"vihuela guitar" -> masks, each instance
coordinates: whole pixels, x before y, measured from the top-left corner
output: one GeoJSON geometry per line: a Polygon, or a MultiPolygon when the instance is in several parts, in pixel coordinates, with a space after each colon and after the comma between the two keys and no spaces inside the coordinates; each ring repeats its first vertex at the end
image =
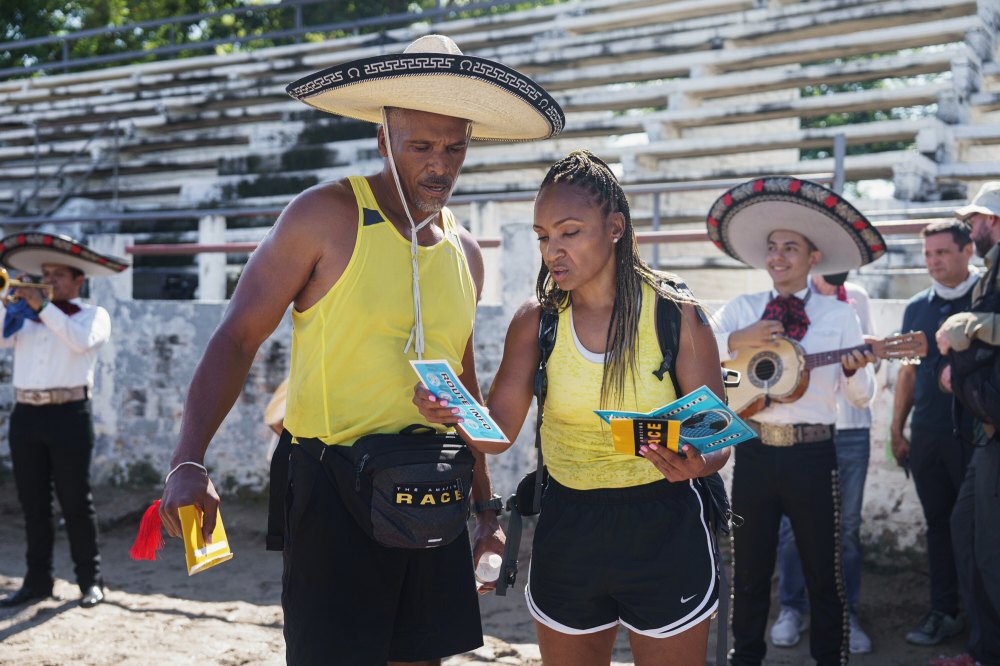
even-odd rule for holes
{"type": "Polygon", "coordinates": [[[918,331],[891,337],[854,347],[810,354],[805,353],[800,344],[786,337],[780,336],[775,339],[775,346],[746,348],[739,351],[736,358],[722,363],[723,367],[740,372],[743,376],[739,386],[727,389],[729,407],[741,417],[746,418],[762,410],[771,402],[793,402],[802,396],[808,388],[810,369],[840,362],[842,356],[854,350],[870,351],[878,358],[901,361],[905,363],[919,363],[919,359],[927,354],[927,341],[923,332],[918,331]]]}

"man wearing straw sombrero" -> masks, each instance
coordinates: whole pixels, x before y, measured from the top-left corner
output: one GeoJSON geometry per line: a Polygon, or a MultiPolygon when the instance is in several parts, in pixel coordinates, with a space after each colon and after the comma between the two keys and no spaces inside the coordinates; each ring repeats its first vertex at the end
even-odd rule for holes
{"type": "MultiPolygon", "coordinates": [[[[210,342],[193,380],[160,509],[168,534],[179,536],[178,506],[194,504],[204,511],[204,532],[211,535],[219,500],[204,465],[208,443],[238,396],[257,349],[292,304],[293,339],[285,430],[291,437],[284,544],[283,604],[287,662],[297,664],[416,662],[428,663],[481,646],[482,636],[469,542],[464,534],[447,545],[423,549],[386,548],[353,522],[323,461],[367,434],[391,434],[422,420],[411,399],[416,378],[408,361],[420,358],[445,359],[456,369],[463,384],[478,398],[472,334],[476,303],[482,287],[483,265],[479,248],[446,207],[471,140],[512,141],[544,139],[560,132],[565,119],[557,103],[532,80],[496,62],[464,55],[450,38],[432,34],[415,41],[403,53],[374,56],[337,65],[295,81],[288,88],[289,95],[325,112],[378,123],[378,148],[385,164],[378,174],[316,185],[293,200],[248,262],[223,321],[210,342]]],[[[477,520],[472,538],[474,555],[502,551],[503,538],[484,457],[478,453],[472,493],[477,520]]]]}
{"type": "Polygon", "coordinates": [[[129,267],[123,260],[99,254],[69,237],[41,232],[25,232],[0,239],[0,264],[19,272],[42,276],[41,288],[8,282],[1,347],[14,347],[14,408],[10,417],[10,449],[15,481],[25,520],[27,570],[21,588],[0,602],[1,607],[18,606],[52,596],[54,535],[53,490],[59,499],[83,608],[93,607],[104,599],[96,520],[89,480],[89,469],[94,440],[90,400],[98,351],[110,338],[111,322],[107,310],[79,300],[86,277],[113,276],[129,267]]]}
{"type": "MultiPolygon", "coordinates": [[[[732,509],[745,518],[744,526],[734,532],[733,665],[738,666],[760,665],[766,654],[765,633],[781,515],[789,516],[803,564],[811,614],[810,653],[819,665],[843,664],[847,661],[849,621],[841,568],[838,464],[833,439],[837,414],[837,395],[842,393],[855,407],[867,406],[874,394],[873,354],[854,350],[832,364],[811,368],[805,394],[792,402],[772,402],[751,417],[750,424],[760,436],[736,448],[733,476],[732,509]]],[[[828,274],[855,269],[880,257],[886,251],[880,234],[852,205],[830,190],[812,182],[786,177],[769,177],[749,181],[725,193],[713,204],[707,220],[709,237],[722,251],[750,266],[767,270],[774,287],[768,291],[737,297],[715,315],[719,347],[723,355],[748,348],[767,348],[777,336],[789,336],[809,354],[851,348],[863,344],[862,330],[849,304],[830,298],[810,297],[809,272],[828,274]]]]}

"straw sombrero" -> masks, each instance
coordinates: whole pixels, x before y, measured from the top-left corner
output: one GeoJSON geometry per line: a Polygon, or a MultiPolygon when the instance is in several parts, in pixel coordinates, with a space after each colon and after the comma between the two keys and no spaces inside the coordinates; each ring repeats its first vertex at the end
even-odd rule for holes
{"type": "Polygon", "coordinates": [[[524,75],[495,61],[464,55],[450,38],[440,35],[427,35],[416,40],[400,54],[389,54],[354,60],[327,68],[297,80],[287,86],[286,91],[290,96],[322,111],[376,123],[382,122],[382,109],[386,107],[404,108],[466,119],[472,121],[472,138],[483,140],[514,141],[545,139],[562,132],[565,122],[563,111],[555,100],[540,86],[524,75]]]}
{"type": "Polygon", "coordinates": [[[828,274],[849,271],[874,261],[885,253],[885,242],[878,230],[852,205],[833,191],[814,182],[790,177],[765,177],[746,182],[731,189],[714,202],[707,218],[708,238],[721,250],[732,257],[755,268],[764,268],[767,254],[766,239],[771,232],[780,229],[794,231],[808,238],[822,253],[822,259],[812,270],[818,274],[828,274]]]}
{"type": "Polygon", "coordinates": [[[27,232],[10,235],[0,240],[0,264],[19,272],[42,275],[42,264],[57,264],[70,266],[81,270],[89,277],[101,277],[114,275],[126,270],[129,266],[125,260],[112,256],[99,254],[86,246],[66,236],[39,232],[27,232]]]}

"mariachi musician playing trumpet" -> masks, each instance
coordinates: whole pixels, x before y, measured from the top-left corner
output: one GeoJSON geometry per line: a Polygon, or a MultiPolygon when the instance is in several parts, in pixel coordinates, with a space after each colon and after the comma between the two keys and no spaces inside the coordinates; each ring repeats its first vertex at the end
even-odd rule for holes
{"type": "MultiPolygon", "coordinates": [[[[734,534],[733,666],[760,665],[766,653],[764,637],[781,515],[789,516],[802,559],[811,612],[810,652],[820,666],[846,663],[848,618],[839,553],[839,492],[833,435],[838,391],[859,408],[869,404],[875,389],[872,351],[850,348],[863,346],[862,331],[849,304],[810,293],[807,282],[810,271],[822,274],[853,270],[876,259],[885,252],[883,238],[855,208],[833,192],[812,182],[786,177],[772,177],[746,182],[717,199],[708,216],[709,238],[727,254],[751,266],[767,270],[774,288],[734,299],[717,313],[715,322],[719,348],[724,359],[746,348],[758,348],[765,354],[787,336],[809,353],[845,349],[830,363],[812,369],[806,390],[793,402],[764,402],[749,421],[760,437],[740,445],[735,452],[732,496],[733,510],[745,518],[745,525],[734,534]]],[[[769,361],[780,371],[781,358],[773,355],[769,361]]],[[[748,375],[743,383],[767,383],[748,375]]]]}
{"type": "Polygon", "coordinates": [[[2,347],[14,348],[13,380],[16,403],[10,417],[10,448],[15,482],[25,521],[27,571],[20,588],[0,601],[0,607],[19,606],[49,597],[54,589],[53,550],[55,532],[52,489],[60,501],[83,608],[93,607],[104,599],[95,515],[89,480],[89,468],[94,439],[90,401],[98,350],[110,337],[111,321],[106,309],[82,302],[79,297],[86,276],[114,275],[128,266],[117,258],[101,255],[67,237],[33,231],[0,239],[0,263],[17,271],[42,276],[42,286],[9,279],[4,273],[0,279],[5,305],[2,347]]]}

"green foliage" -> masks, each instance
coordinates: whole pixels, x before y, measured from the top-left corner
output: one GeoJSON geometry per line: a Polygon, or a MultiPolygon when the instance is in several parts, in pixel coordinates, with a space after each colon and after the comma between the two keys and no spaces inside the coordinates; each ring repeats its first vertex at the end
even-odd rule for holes
{"type": "MultiPolygon", "coordinates": [[[[292,43],[299,40],[316,41],[349,34],[380,33],[387,27],[373,24],[332,31],[321,30],[325,26],[410,12],[417,21],[421,12],[435,8],[440,0],[356,0],[325,2],[301,6],[301,24],[296,23],[296,8],[269,0],[145,0],[141,3],[124,0],[4,0],[0,14],[0,41],[15,42],[38,37],[69,36],[80,30],[105,29],[102,34],[70,39],[65,44],[71,60],[105,56],[105,61],[84,65],[91,69],[153,60],[238,51],[292,43]],[[226,13],[209,18],[137,28],[133,24],[193,14],[217,12],[260,5],[259,9],[241,14],[226,13]],[[272,33],[316,25],[316,32],[298,36],[273,37],[272,33]],[[149,55],[132,55],[124,59],[113,59],[106,56],[142,53],[149,55]],[[170,49],[168,53],[154,53],[159,49],[170,49]]],[[[52,62],[54,72],[63,58],[63,41],[0,51],[0,68],[28,67],[52,62]]],[[[513,2],[485,10],[457,11],[457,18],[519,10],[562,0],[540,0],[535,2],[513,2]]],[[[471,4],[473,0],[441,1],[442,6],[457,8],[471,4]]]]}
{"type": "MultiPolygon", "coordinates": [[[[926,115],[929,109],[923,107],[915,109],[899,108],[881,109],[853,112],[840,112],[817,116],[801,118],[800,125],[802,129],[815,128],[828,128],[856,124],[910,118],[926,115]]],[[[853,82],[838,84],[821,84],[800,89],[800,97],[809,97],[876,89],[883,89],[906,83],[899,79],[882,79],[873,81],[853,82]]],[[[911,149],[914,145],[913,141],[896,141],[892,142],[879,142],[847,146],[846,155],[852,155],[911,149]]],[[[801,160],[827,158],[832,155],[832,148],[801,149],[801,160]]]]}

